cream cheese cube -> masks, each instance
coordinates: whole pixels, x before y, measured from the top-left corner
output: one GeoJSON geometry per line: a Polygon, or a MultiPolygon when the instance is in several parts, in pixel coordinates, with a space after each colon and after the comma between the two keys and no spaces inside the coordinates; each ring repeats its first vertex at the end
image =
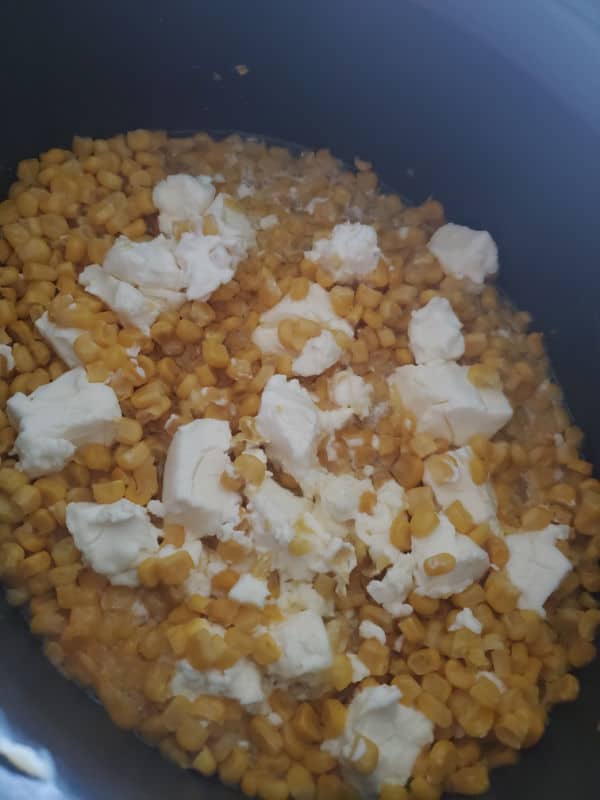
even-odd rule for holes
{"type": "Polygon", "coordinates": [[[122,416],[118,399],[113,389],[103,384],[90,383],[83,367],[65,373],[51,383],[41,386],[28,396],[18,392],[7,401],[7,411],[10,422],[19,431],[15,444],[21,467],[31,478],[61,470],[74,453],[76,448],[88,443],[112,444],[115,438],[118,419],[122,416]]]}
{"type": "Polygon", "coordinates": [[[101,504],[90,502],[75,502],[66,504],[66,525],[86,563],[98,573],[104,575],[115,585],[135,586],[139,584],[136,567],[146,558],[156,553],[161,532],[151,524],[147,511],[142,507],[125,499],[109,504],[101,504]]]}
{"type": "Polygon", "coordinates": [[[192,534],[198,537],[213,535],[223,538],[223,529],[233,529],[239,520],[240,500],[239,494],[224,488],[220,480],[223,472],[232,469],[228,451],[231,446],[231,435],[228,422],[219,420],[203,419],[194,421],[178,428],[169,447],[164,469],[162,501],[166,520],[183,526],[192,534]]]}
{"type": "Polygon", "coordinates": [[[498,270],[498,257],[497,246],[488,231],[477,231],[468,227],[451,223],[447,223],[438,229],[431,238],[428,244],[428,248],[437,258],[443,270],[447,274],[460,279],[467,278],[477,284],[482,284],[487,277],[496,274],[498,270]]]}
{"type": "Polygon", "coordinates": [[[442,297],[434,297],[424,306],[412,312],[408,328],[409,345],[417,364],[424,364],[436,361],[447,361],[459,359],[464,353],[465,348],[463,336],[461,332],[462,324],[456,315],[447,299],[442,297]]]}
{"type": "Polygon", "coordinates": [[[488,388],[479,389],[468,380],[468,366],[460,366],[453,362],[438,362],[425,365],[408,365],[397,368],[388,379],[390,390],[397,392],[403,406],[413,413],[417,420],[417,430],[447,439],[456,445],[465,445],[475,434],[482,434],[490,438],[512,418],[512,407],[501,390],[488,388]]]}
{"type": "Polygon", "coordinates": [[[438,527],[427,537],[412,538],[412,553],[416,562],[414,576],[417,593],[434,598],[445,598],[462,591],[480,579],[488,571],[490,564],[487,553],[466,535],[457,533],[450,521],[440,513],[438,527]],[[431,576],[425,571],[424,565],[426,560],[443,552],[452,555],[456,562],[455,567],[446,574],[431,576]]]}

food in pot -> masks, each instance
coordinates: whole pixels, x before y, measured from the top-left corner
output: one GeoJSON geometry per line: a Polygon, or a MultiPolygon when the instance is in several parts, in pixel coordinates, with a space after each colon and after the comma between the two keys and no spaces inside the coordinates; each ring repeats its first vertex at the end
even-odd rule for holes
{"type": "Polygon", "coordinates": [[[358,161],[351,172],[325,151],[298,154],[236,136],[171,138],[159,132],[135,131],[107,140],[75,138],[71,150],[53,149],[20,163],[17,181],[0,207],[1,512],[0,568],[9,604],[23,607],[51,662],[98,696],[117,725],[136,731],[175,762],[267,800],[345,797],[432,800],[447,790],[472,795],[486,791],[493,767],[512,763],[542,736],[552,705],[575,699],[580,687],[572,671],[594,659],[600,583],[600,485],[579,453],[583,434],[571,421],[550,372],[540,333],[529,332],[530,316],[514,310],[491,282],[498,270],[498,250],[490,233],[445,222],[442,206],[431,199],[416,208],[381,190],[369,163],[358,161]]]}

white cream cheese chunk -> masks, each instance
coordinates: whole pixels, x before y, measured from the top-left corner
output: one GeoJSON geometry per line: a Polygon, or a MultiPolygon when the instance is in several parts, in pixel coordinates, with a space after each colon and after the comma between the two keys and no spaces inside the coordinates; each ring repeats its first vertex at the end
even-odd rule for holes
{"type": "Polygon", "coordinates": [[[269,672],[273,677],[284,680],[310,680],[329,668],[333,661],[333,654],[323,619],[313,612],[308,610],[290,616],[279,623],[270,626],[269,631],[281,649],[281,658],[269,666],[269,672]]]}
{"type": "Polygon", "coordinates": [[[263,230],[267,230],[278,225],[279,223],[279,219],[276,214],[271,214],[263,217],[259,220],[259,227],[263,230]]]}
{"type": "Polygon", "coordinates": [[[462,591],[482,577],[489,568],[489,559],[487,553],[466,535],[457,533],[450,521],[440,513],[438,527],[427,537],[412,538],[412,553],[416,561],[414,575],[417,593],[434,598],[445,598],[462,591]],[[423,567],[426,560],[443,552],[452,555],[456,562],[455,567],[447,573],[441,575],[429,576],[423,567]]]}
{"type": "Polygon", "coordinates": [[[138,586],[137,565],[146,558],[156,552],[161,531],[151,524],[147,511],[142,507],[125,499],[110,504],[99,504],[91,502],[75,502],[67,504],[66,515],[66,525],[85,561],[98,573],[104,575],[115,585],[138,586]]]}
{"type": "Polygon", "coordinates": [[[234,600],[242,604],[248,604],[263,608],[265,604],[266,599],[269,595],[269,590],[266,582],[255,577],[251,574],[243,574],[229,592],[229,597],[234,600]]]}
{"type": "Polygon", "coordinates": [[[317,336],[307,340],[299,356],[296,357],[292,363],[292,372],[296,375],[307,377],[321,374],[341,358],[343,351],[330,331],[324,330],[317,336]]]}
{"type": "Polygon", "coordinates": [[[353,520],[358,512],[361,495],[374,490],[370,480],[360,480],[349,474],[342,474],[338,476],[326,473],[319,483],[318,489],[322,508],[331,518],[340,523],[353,520]]]}
{"type": "Polygon", "coordinates": [[[401,691],[395,686],[380,685],[375,687],[368,687],[358,692],[350,704],[344,733],[336,739],[326,740],[321,747],[340,761],[344,779],[354,787],[362,798],[377,798],[383,785],[387,784],[404,786],[409,779],[415,762],[423,747],[433,742],[433,723],[419,711],[400,704],[401,691]],[[374,771],[366,776],[354,768],[353,763],[357,756],[356,750],[361,741],[360,737],[365,737],[377,746],[379,753],[378,763],[374,771]]]}
{"type": "Polygon", "coordinates": [[[468,227],[451,223],[447,223],[438,229],[433,235],[428,244],[428,248],[436,257],[445,273],[460,279],[467,278],[480,285],[489,276],[496,274],[498,270],[498,256],[497,247],[489,232],[474,230],[468,227]]]}
{"type": "Polygon", "coordinates": [[[404,489],[396,481],[390,480],[381,486],[377,492],[377,501],[372,513],[357,513],[355,519],[355,528],[357,537],[366,544],[370,555],[376,566],[381,569],[392,564],[397,560],[399,552],[392,544],[390,540],[390,531],[392,523],[398,513],[406,508],[404,489]]]}
{"type": "Polygon", "coordinates": [[[501,693],[506,692],[506,686],[500,677],[493,672],[487,671],[479,671],[476,673],[478,678],[482,677],[486,679],[495,685],[501,693]]]}
{"type": "Polygon", "coordinates": [[[289,615],[302,611],[309,610],[323,618],[334,616],[334,605],[332,599],[326,599],[316,591],[309,581],[296,581],[287,579],[280,582],[280,593],[277,604],[284,615],[289,615]]]}
{"type": "Polygon", "coordinates": [[[469,513],[476,525],[491,520],[495,520],[497,508],[496,498],[492,487],[486,482],[479,485],[474,483],[470,471],[470,464],[474,456],[471,447],[467,446],[446,453],[444,459],[452,470],[452,475],[447,481],[441,482],[436,481],[431,468],[431,460],[426,458],[423,479],[424,484],[431,487],[437,502],[444,509],[459,500],[469,513]]]}
{"type": "Polygon", "coordinates": [[[177,662],[175,672],[170,684],[171,693],[175,696],[181,695],[190,700],[194,700],[200,695],[211,695],[224,697],[236,700],[243,706],[253,706],[264,701],[266,697],[259,669],[253,662],[246,658],[242,658],[231,667],[225,670],[212,670],[201,671],[194,669],[187,660],[181,660],[177,662]]]}
{"type": "Polygon", "coordinates": [[[241,182],[238,187],[236,194],[239,199],[244,199],[254,195],[255,191],[254,187],[244,182],[241,182]]]}
{"type": "Polygon", "coordinates": [[[369,415],[371,408],[373,392],[373,387],[360,376],[356,375],[350,368],[337,373],[330,378],[328,385],[329,398],[332,402],[341,407],[350,407],[355,415],[362,419],[369,415]]]}
{"type": "Polygon", "coordinates": [[[369,669],[363,661],[355,653],[346,653],[351,663],[352,669],[352,683],[360,682],[371,674],[369,669]]]}
{"type": "Polygon", "coordinates": [[[370,620],[367,619],[362,621],[359,626],[359,636],[364,639],[372,638],[377,640],[380,644],[386,644],[386,636],[385,631],[381,627],[370,620]]]}
{"type": "Polygon", "coordinates": [[[371,580],[367,585],[367,592],[372,598],[395,618],[401,618],[409,615],[413,611],[412,606],[404,602],[414,586],[413,578],[413,572],[415,564],[412,554],[399,553],[396,558],[396,562],[389,568],[380,580],[371,580]]]}
{"type": "Polygon", "coordinates": [[[145,334],[149,336],[150,328],[161,312],[159,304],[128,283],[105,273],[99,265],[90,265],[83,270],[79,276],[79,281],[86,291],[102,300],[106,305],[114,311],[123,325],[137,328],[145,334]]]}
{"type": "Polygon", "coordinates": [[[289,353],[278,338],[278,326],[282,321],[290,319],[305,319],[319,324],[323,329],[319,336],[308,339],[302,351],[293,361],[292,368],[295,375],[308,376],[320,374],[339,360],[343,351],[334,338],[334,332],[340,332],[353,339],[354,332],[351,326],[335,313],[328,294],[318,283],[311,283],[306,297],[301,300],[295,300],[287,295],[277,304],[262,314],[259,325],[252,334],[252,340],[263,352],[281,354],[289,353]]]}
{"type": "MultiPolygon", "coordinates": [[[[205,550],[199,560],[189,574],[183,585],[186,596],[196,595],[200,595],[204,597],[210,597],[212,593],[211,583],[214,576],[225,569],[229,566],[221,559],[215,551],[205,550]]],[[[199,540],[195,540],[195,544],[200,544],[199,540]]]]}
{"type": "Polygon", "coordinates": [[[21,467],[31,478],[61,470],[79,446],[89,443],[112,444],[115,438],[117,421],[122,415],[117,397],[113,389],[103,384],[89,383],[85,370],[78,368],[65,373],[51,383],[40,387],[28,396],[18,392],[7,401],[7,411],[10,422],[19,431],[15,444],[21,467]]]}
{"type": "Polygon", "coordinates": [[[512,407],[501,390],[490,388],[479,389],[468,380],[469,367],[450,362],[438,362],[425,365],[408,365],[397,368],[388,379],[390,389],[397,392],[404,407],[415,415],[417,422],[417,430],[447,439],[456,445],[465,445],[475,434],[482,434],[490,438],[512,418],[512,407]]]}
{"type": "Polygon", "coordinates": [[[453,623],[448,628],[449,631],[453,632],[464,628],[469,630],[478,635],[481,633],[483,627],[481,622],[476,618],[470,608],[464,608],[457,614],[453,623]]]}
{"type": "Polygon", "coordinates": [[[228,451],[231,446],[231,435],[228,422],[204,418],[179,427],[172,439],[167,455],[164,470],[162,500],[167,521],[182,525],[195,536],[216,535],[223,539],[223,527],[232,531],[239,519],[240,495],[223,487],[220,480],[223,472],[232,469],[228,451]]]}
{"type": "Polygon", "coordinates": [[[160,235],[150,240],[143,242],[135,242],[130,240],[125,236],[119,236],[114,244],[106,254],[102,267],[105,273],[137,287],[142,291],[146,289],[157,289],[178,290],[184,288],[186,283],[184,274],[175,260],[172,241],[160,235]]]}
{"type": "Polygon", "coordinates": [[[339,583],[345,586],[351,571],[356,564],[354,548],[344,538],[346,530],[324,515],[307,499],[298,497],[269,478],[265,478],[259,488],[246,487],[248,498],[248,518],[251,527],[250,538],[257,552],[271,553],[272,568],[279,570],[284,580],[289,578],[299,581],[306,581],[320,573],[334,572],[339,583]],[[308,551],[299,556],[289,551],[289,545],[296,536],[301,536],[308,546],[308,551]]]}
{"type": "Polygon", "coordinates": [[[159,226],[162,233],[172,235],[174,222],[187,222],[198,223],[214,199],[215,189],[209,176],[200,176],[196,177],[185,174],[178,174],[169,176],[154,187],[153,194],[153,202],[159,211],[159,226]]]}
{"type": "Polygon", "coordinates": [[[339,283],[352,283],[372,272],[377,266],[381,253],[377,241],[377,233],[373,227],[359,223],[346,222],[335,226],[332,232],[331,238],[318,239],[313,245],[312,249],[304,254],[307,259],[317,263],[334,277],[335,281],[339,283]]]}
{"type": "Polygon", "coordinates": [[[558,588],[561,582],[573,567],[571,563],[556,546],[556,540],[568,540],[570,528],[566,525],[550,524],[544,530],[510,534],[505,540],[511,555],[505,569],[512,584],[521,592],[518,603],[519,609],[535,611],[542,617],[546,616],[544,605],[549,596],[558,588]]]}
{"type": "Polygon", "coordinates": [[[0,344],[0,357],[4,357],[6,364],[6,369],[9,374],[13,370],[15,366],[14,358],[12,352],[12,346],[4,344],[0,344]]]}
{"type": "Polygon", "coordinates": [[[74,350],[74,344],[78,337],[82,335],[85,331],[78,328],[65,327],[57,325],[49,320],[48,313],[46,310],[35,322],[35,326],[39,332],[68,367],[73,368],[82,366],[81,362],[74,350]]]}
{"type": "Polygon", "coordinates": [[[239,208],[233,198],[224,193],[219,193],[206,211],[206,216],[211,216],[214,221],[219,235],[227,248],[239,261],[245,258],[249,249],[256,244],[256,237],[255,232],[248,218],[239,208]]]}
{"type": "Polygon", "coordinates": [[[317,450],[320,439],[324,434],[344,424],[352,415],[350,411],[323,412],[318,408],[308,392],[296,379],[287,380],[285,376],[277,374],[268,381],[262,393],[261,404],[256,420],[257,431],[265,439],[267,455],[300,483],[306,494],[312,494],[322,475],[317,456],[317,450]]]}
{"type": "Polygon", "coordinates": [[[425,364],[434,361],[446,361],[458,359],[464,354],[465,347],[463,336],[461,332],[462,324],[453,310],[448,300],[442,297],[434,297],[424,306],[412,312],[408,328],[409,345],[417,364],[425,364]]]}
{"type": "Polygon", "coordinates": [[[185,276],[186,290],[186,297],[190,300],[207,300],[218,287],[227,283],[234,277],[239,258],[234,257],[228,250],[220,236],[210,235],[205,236],[192,233],[185,233],[181,238],[175,250],[175,256],[185,276]]]}

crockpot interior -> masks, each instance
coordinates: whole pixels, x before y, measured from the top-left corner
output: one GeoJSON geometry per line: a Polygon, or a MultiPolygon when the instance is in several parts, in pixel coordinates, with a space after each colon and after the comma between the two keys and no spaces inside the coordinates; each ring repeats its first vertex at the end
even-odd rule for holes
{"type": "MultiPolygon", "coordinates": [[[[516,25],[529,44],[534,68],[518,59],[488,24],[485,38],[474,33],[468,3],[450,2],[441,10],[434,3],[405,0],[272,2],[259,0],[91,3],[87,2],[19,3],[5,2],[0,40],[0,74],[3,120],[0,130],[0,190],[6,191],[18,160],[55,145],[68,145],[73,133],[100,137],[139,127],[179,130],[237,130],[328,148],[348,162],[356,155],[372,160],[385,183],[416,202],[432,195],[444,203],[450,220],[490,230],[501,248],[501,284],[518,306],[532,311],[535,329],[542,330],[576,422],[586,430],[587,457],[600,462],[600,420],[597,410],[600,333],[597,213],[600,206],[598,131],[581,103],[585,95],[540,73],[536,50],[539,3],[522,8],[518,2],[483,3],[507,30],[516,25]],[[242,77],[233,67],[247,64],[249,73],[242,77]]],[[[49,667],[19,616],[0,606],[0,705],[21,735],[50,749],[55,755],[64,798],[144,800],[236,797],[235,792],[177,769],[130,735],[115,728],[98,705],[49,667]]],[[[489,798],[562,798],[570,792],[582,800],[596,796],[600,785],[599,733],[600,675],[596,664],[583,673],[581,700],[552,713],[552,724],[540,745],[524,755],[520,767],[495,772],[489,798]]],[[[577,60],[577,46],[557,24],[543,43],[577,60]]],[[[38,797],[34,781],[4,783],[0,771],[0,797],[38,797]]]]}

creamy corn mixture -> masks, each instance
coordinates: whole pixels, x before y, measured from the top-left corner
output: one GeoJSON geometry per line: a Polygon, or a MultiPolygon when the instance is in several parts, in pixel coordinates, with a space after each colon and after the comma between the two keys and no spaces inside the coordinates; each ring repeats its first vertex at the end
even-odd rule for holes
{"type": "Polygon", "coordinates": [[[512,763],[542,736],[553,704],[576,699],[580,686],[572,671],[594,659],[600,583],[600,484],[578,452],[583,435],[571,422],[552,378],[540,334],[528,332],[530,317],[508,305],[489,281],[498,270],[497,248],[489,233],[446,223],[439,202],[409,208],[395,195],[380,193],[368,162],[349,172],[326,151],[299,155],[234,136],[218,142],[203,134],[183,139],[141,130],[107,140],[75,138],[71,150],[53,149],[18,164],[18,179],[0,207],[0,571],[9,604],[23,608],[50,661],[67,675],[96,693],[117,725],[136,731],[177,764],[220,779],[264,800],[378,797],[384,800],[437,800],[446,790],[474,796],[488,789],[490,769],[512,763]]]}

